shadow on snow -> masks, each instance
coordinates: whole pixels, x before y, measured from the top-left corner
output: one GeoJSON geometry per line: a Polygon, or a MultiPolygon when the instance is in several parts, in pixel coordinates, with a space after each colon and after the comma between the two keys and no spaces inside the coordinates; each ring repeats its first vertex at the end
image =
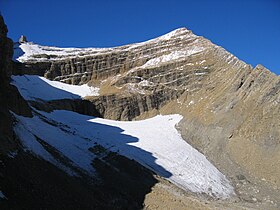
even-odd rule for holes
{"type": "MultiPolygon", "coordinates": [[[[156,159],[153,154],[131,144],[140,141],[137,137],[125,134],[123,129],[119,127],[90,121],[93,117],[63,110],[56,110],[50,113],[38,111],[37,117],[43,118],[48,121],[36,120],[32,122],[34,118],[29,120],[25,118],[22,122],[28,124],[30,130],[35,135],[58,151],[77,165],[83,161],[90,162],[90,164],[99,175],[103,181],[101,189],[103,191],[101,194],[106,200],[108,196],[108,205],[112,202],[116,202],[116,205],[125,207],[130,206],[134,209],[141,209],[146,195],[157,182],[152,173],[138,164],[139,163],[149,169],[161,176],[167,178],[173,175],[160,165],[156,164],[156,159]],[[101,158],[91,152],[91,148],[94,148],[97,144],[112,152],[101,158]]],[[[68,98],[73,99],[81,98],[80,96],[57,88],[50,85],[38,76],[32,75],[27,76],[14,76],[12,84],[16,85],[25,99],[30,100],[41,100],[48,101],[68,98]]]]}
{"type": "Polygon", "coordinates": [[[78,95],[67,91],[62,89],[57,88],[52,86],[36,75],[24,75],[22,76],[12,76],[12,84],[16,86],[23,97],[27,100],[42,100],[47,101],[63,99],[81,99],[81,96],[78,95]]]}

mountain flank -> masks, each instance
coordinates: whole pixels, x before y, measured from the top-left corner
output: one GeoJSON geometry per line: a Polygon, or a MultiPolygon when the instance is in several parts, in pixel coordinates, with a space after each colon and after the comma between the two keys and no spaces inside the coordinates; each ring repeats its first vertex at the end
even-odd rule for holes
{"type": "MultiPolygon", "coordinates": [[[[4,208],[17,208],[22,207],[32,209],[41,206],[51,208],[116,209],[160,209],[164,208],[193,209],[278,209],[280,205],[280,108],[280,78],[261,65],[254,67],[242,61],[221,47],[185,28],[181,28],[159,37],[145,42],[110,48],[64,48],[43,46],[22,40],[14,44],[7,37],[7,28],[1,16],[0,21],[0,71],[0,95],[1,119],[0,126],[1,176],[0,189],[5,197],[0,201],[4,208]],[[87,116],[115,120],[117,127],[106,125],[107,131],[117,132],[119,138],[131,138],[127,145],[138,141],[136,136],[126,136],[125,123],[116,121],[134,121],[145,122],[158,115],[170,115],[170,122],[175,118],[173,114],[180,114],[183,118],[176,126],[183,140],[205,156],[222,175],[219,175],[225,193],[232,186],[233,192],[224,197],[216,196],[212,187],[203,193],[198,193],[178,185],[172,178],[175,174],[164,168],[165,173],[159,174],[163,169],[159,163],[161,159],[149,150],[145,152],[145,160],[131,158],[117,146],[115,150],[99,142],[85,153],[94,156],[92,163],[95,173],[94,177],[72,163],[67,155],[48,139],[31,132],[34,139],[51,155],[53,162],[43,158],[34,150],[26,149],[26,142],[19,135],[18,128],[32,126],[26,123],[38,118],[55,130],[84,138],[82,128],[74,130],[74,118],[68,122],[59,119],[58,114],[65,116],[76,116],[83,119],[87,116]],[[152,160],[156,165],[146,165],[147,158],[152,160]],[[79,176],[69,175],[68,169],[79,176]],[[71,115],[72,111],[82,115],[71,115]]],[[[108,121],[95,121],[87,117],[87,121],[102,122],[108,121]]],[[[187,157],[178,155],[178,160],[187,157]]],[[[188,175],[183,170],[181,176],[188,175]]],[[[192,180],[189,175],[186,181],[192,180]]],[[[138,152],[142,152],[144,144],[138,152]]],[[[158,146],[164,145],[164,140],[158,146]]],[[[103,138],[105,134],[97,137],[103,138]]]]}

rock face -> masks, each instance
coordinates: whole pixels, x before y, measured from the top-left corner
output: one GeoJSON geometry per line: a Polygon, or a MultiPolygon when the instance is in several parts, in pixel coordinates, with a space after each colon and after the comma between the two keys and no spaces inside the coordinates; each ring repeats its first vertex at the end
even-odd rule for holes
{"type": "Polygon", "coordinates": [[[98,117],[101,117],[100,113],[97,110],[94,104],[87,100],[77,99],[61,99],[59,100],[54,100],[45,102],[34,101],[30,101],[29,104],[33,107],[39,110],[46,112],[50,112],[54,110],[67,110],[76,112],[81,114],[98,117]]]}
{"type": "Polygon", "coordinates": [[[11,59],[13,55],[13,41],[6,37],[8,31],[3,19],[0,15],[0,52],[1,50],[0,57],[0,111],[1,115],[0,124],[0,139],[1,144],[0,151],[6,153],[13,149],[16,145],[13,140],[14,138],[12,128],[12,123],[13,121],[9,110],[15,113],[26,116],[32,116],[30,109],[25,100],[21,96],[18,91],[14,86],[10,85],[10,77],[12,73],[14,67],[13,63],[11,59]]]}
{"type": "Polygon", "coordinates": [[[222,74],[218,77],[221,83],[210,91],[200,90],[197,95],[185,98],[183,95],[179,100],[181,102],[180,109],[186,117],[180,124],[180,128],[185,139],[205,154],[214,162],[219,165],[228,176],[232,176],[232,180],[236,183],[236,191],[242,195],[244,199],[253,201],[253,198],[263,201],[271,199],[278,202],[279,190],[279,176],[280,172],[277,166],[280,162],[279,132],[280,128],[279,119],[280,115],[279,104],[279,83],[280,79],[275,75],[260,65],[253,69],[243,70],[237,74],[227,75],[222,74]],[[243,179],[239,179],[242,174],[243,179]]]}
{"type": "Polygon", "coordinates": [[[86,83],[93,86],[100,87],[100,96],[85,98],[94,104],[100,115],[106,118],[121,120],[133,120],[148,117],[158,113],[181,113],[184,117],[179,126],[185,139],[209,158],[223,172],[235,183],[236,192],[241,198],[249,202],[270,203],[279,207],[280,203],[280,167],[280,120],[280,78],[272,73],[260,64],[254,68],[240,60],[222,48],[215,45],[205,38],[197,36],[185,28],[181,28],[158,38],[144,42],[113,48],[101,49],[89,48],[85,49],[71,48],[67,49],[42,46],[29,43],[24,43],[21,47],[26,54],[18,59],[26,65],[21,71],[22,74],[34,74],[43,75],[49,79],[79,85],[86,83]],[[31,54],[29,49],[34,49],[31,54]]]}

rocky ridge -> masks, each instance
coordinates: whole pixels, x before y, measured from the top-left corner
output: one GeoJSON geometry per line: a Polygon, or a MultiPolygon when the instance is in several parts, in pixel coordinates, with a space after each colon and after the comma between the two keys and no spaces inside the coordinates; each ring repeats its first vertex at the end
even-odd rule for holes
{"type": "Polygon", "coordinates": [[[221,69],[231,69],[235,71],[242,71],[242,69],[250,69],[251,67],[224,50],[224,49],[213,44],[208,40],[202,37],[198,37],[185,28],[181,28],[170,33],[146,42],[113,48],[103,49],[87,48],[89,49],[60,48],[41,46],[30,43],[23,44],[21,47],[25,54],[17,60],[25,63],[26,65],[22,73],[27,74],[34,74],[44,75],[46,78],[71,84],[79,85],[87,83],[91,85],[100,87],[100,92],[102,97],[89,98],[99,109],[101,114],[106,118],[121,120],[131,120],[140,115],[153,109],[157,110],[170,101],[176,99],[184,93],[192,94],[203,88],[210,89],[216,84],[209,80],[213,74],[221,69]]]}

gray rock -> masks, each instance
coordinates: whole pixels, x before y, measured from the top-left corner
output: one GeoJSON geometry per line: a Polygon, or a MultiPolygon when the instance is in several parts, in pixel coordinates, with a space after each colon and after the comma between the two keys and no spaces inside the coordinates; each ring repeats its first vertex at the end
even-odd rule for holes
{"type": "Polygon", "coordinates": [[[21,36],[19,40],[19,43],[26,43],[27,41],[27,40],[26,36],[22,35],[21,36]]]}

